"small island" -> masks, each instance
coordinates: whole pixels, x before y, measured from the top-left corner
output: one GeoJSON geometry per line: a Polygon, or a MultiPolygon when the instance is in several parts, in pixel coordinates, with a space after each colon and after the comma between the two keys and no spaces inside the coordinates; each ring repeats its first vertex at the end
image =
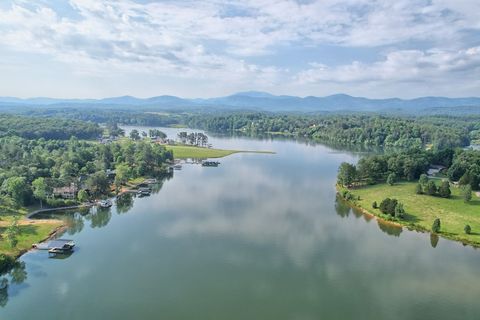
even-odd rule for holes
{"type": "Polygon", "coordinates": [[[389,153],[382,155],[368,156],[361,159],[357,165],[342,163],[339,169],[337,187],[339,195],[351,205],[360,209],[365,213],[412,229],[431,232],[445,238],[480,247],[480,198],[475,190],[479,189],[478,175],[476,171],[477,163],[480,159],[480,152],[472,150],[456,150],[448,149],[440,151],[413,149],[409,151],[389,153]]]}

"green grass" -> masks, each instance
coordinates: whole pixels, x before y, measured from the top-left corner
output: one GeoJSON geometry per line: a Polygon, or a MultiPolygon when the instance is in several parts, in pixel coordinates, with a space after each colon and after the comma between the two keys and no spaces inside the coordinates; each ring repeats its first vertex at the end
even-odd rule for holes
{"type": "MultiPolygon", "coordinates": [[[[47,223],[35,223],[23,225],[19,225],[20,233],[17,237],[18,243],[15,248],[11,248],[7,240],[5,232],[7,228],[5,225],[0,226],[0,253],[2,253],[13,256],[18,256],[20,253],[30,249],[34,243],[37,243],[47,238],[51,232],[52,232],[62,224],[61,222],[54,220],[47,223]]],[[[6,222],[11,220],[14,218],[7,216],[2,216],[2,222],[6,222]]]]}
{"type": "Polygon", "coordinates": [[[183,145],[170,145],[166,146],[166,150],[172,150],[173,152],[174,158],[180,159],[193,158],[199,159],[204,158],[219,158],[227,156],[232,154],[241,152],[258,153],[272,153],[274,152],[262,151],[252,151],[230,150],[216,149],[200,147],[183,145]]]}
{"type": "Polygon", "coordinates": [[[415,190],[416,182],[401,182],[392,186],[385,184],[381,184],[349,190],[356,196],[360,196],[360,200],[356,200],[356,205],[378,216],[382,216],[382,213],[377,209],[372,209],[372,204],[375,200],[379,206],[382,200],[388,197],[397,199],[404,204],[407,215],[406,219],[401,223],[405,225],[413,225],[422,229],[430,230],[433,222],[435,218],[440,218],[441,222],[441,235],[452,239],[471,243],[472,244],[480,245],[480,200],[474,193],[472,199],[469,203],[465,203],[460,193],[460,189],[455,187],[451,186],[452,196],[449,198],[443,198],[424,195],[416,195],[415,190]],[[472,227],[472,234],[468,235],[464,233],[464,228],[467,223],[472,227]]]}

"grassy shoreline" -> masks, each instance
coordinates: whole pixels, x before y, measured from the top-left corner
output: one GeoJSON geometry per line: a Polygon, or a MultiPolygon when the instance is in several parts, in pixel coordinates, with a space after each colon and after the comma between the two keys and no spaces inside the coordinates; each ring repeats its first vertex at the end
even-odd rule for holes
{"type": "Polygon", "coordinates": [[[472,201],[468,203],[464,203],[460,195],[460,190],[457,188],[452,188],[452,194],[451,198],[442,198],[425,195],[419,195],[415,193],[415,187],[416,183],[410,182],[401,182],[392,186],[385,184],[381,184],[353,189],[347,189],[337,185],[337,190],[340,194],[343,190],[347,190],[354,195],[353,200],[345,200],[349,205],[358,209],[365,214],[371,215],[384,221],[413,230],[432,233],[430,229],[435,218],[440,218],[442,226],[440,231],[437,235],[444,238],[460,242],[476,247],[480,247],[480,214],[475,212],[480,204],[480,198],[474,195],[472,201]],[[373,200],[379,203],[387,197],[397,199],[404,204],[406,212],[406,218],[402,221],[385,214],[381,213],[379,209],[372,209],[373,200]],[[472,234],[465,234],[463,228],[468,223],[472,228],[472,234]]]}
{"type": "Polygon", "coordinates": [[[181,159],[194,158],[198,159],[205,158],[221,158],[232,154],[239,153],[255,153],[274,154],[274,152],[268,151],[259,151],[237,150],[233,150],[217,149],[201,147],[184,145],[167,145],[165,149],[172,151],[175,159],[181,159]]]}

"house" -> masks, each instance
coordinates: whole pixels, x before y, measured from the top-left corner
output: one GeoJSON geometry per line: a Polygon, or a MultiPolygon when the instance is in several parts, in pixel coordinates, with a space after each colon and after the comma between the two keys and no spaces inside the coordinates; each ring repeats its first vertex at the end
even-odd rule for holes
{"type": "Polygon", "coordinates": [[[439,165],[431,165],[427,172],[427,175],[430,176],[434,176],[440,172],[442,170],[446,168],[446,167],[439,165]]]}
{"type": "Polygon", "coordinates": [[[73,183],[71,183],[70,186],[58,187],[53,189],[53,195],[59,197],[66,199],[75,199],[77,195],[78,191],[78,187],[73,183]]]}

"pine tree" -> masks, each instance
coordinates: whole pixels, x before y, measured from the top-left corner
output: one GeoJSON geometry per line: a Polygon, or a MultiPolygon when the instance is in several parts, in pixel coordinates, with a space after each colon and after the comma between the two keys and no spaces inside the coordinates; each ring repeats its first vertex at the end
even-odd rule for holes
{"type": "Polygon", "coordinates": [[[439,233],[441,228],[441,223],[439,218],[436,218],[433,223],[432,226],[432,231],[435,233],[439,233]]]}

